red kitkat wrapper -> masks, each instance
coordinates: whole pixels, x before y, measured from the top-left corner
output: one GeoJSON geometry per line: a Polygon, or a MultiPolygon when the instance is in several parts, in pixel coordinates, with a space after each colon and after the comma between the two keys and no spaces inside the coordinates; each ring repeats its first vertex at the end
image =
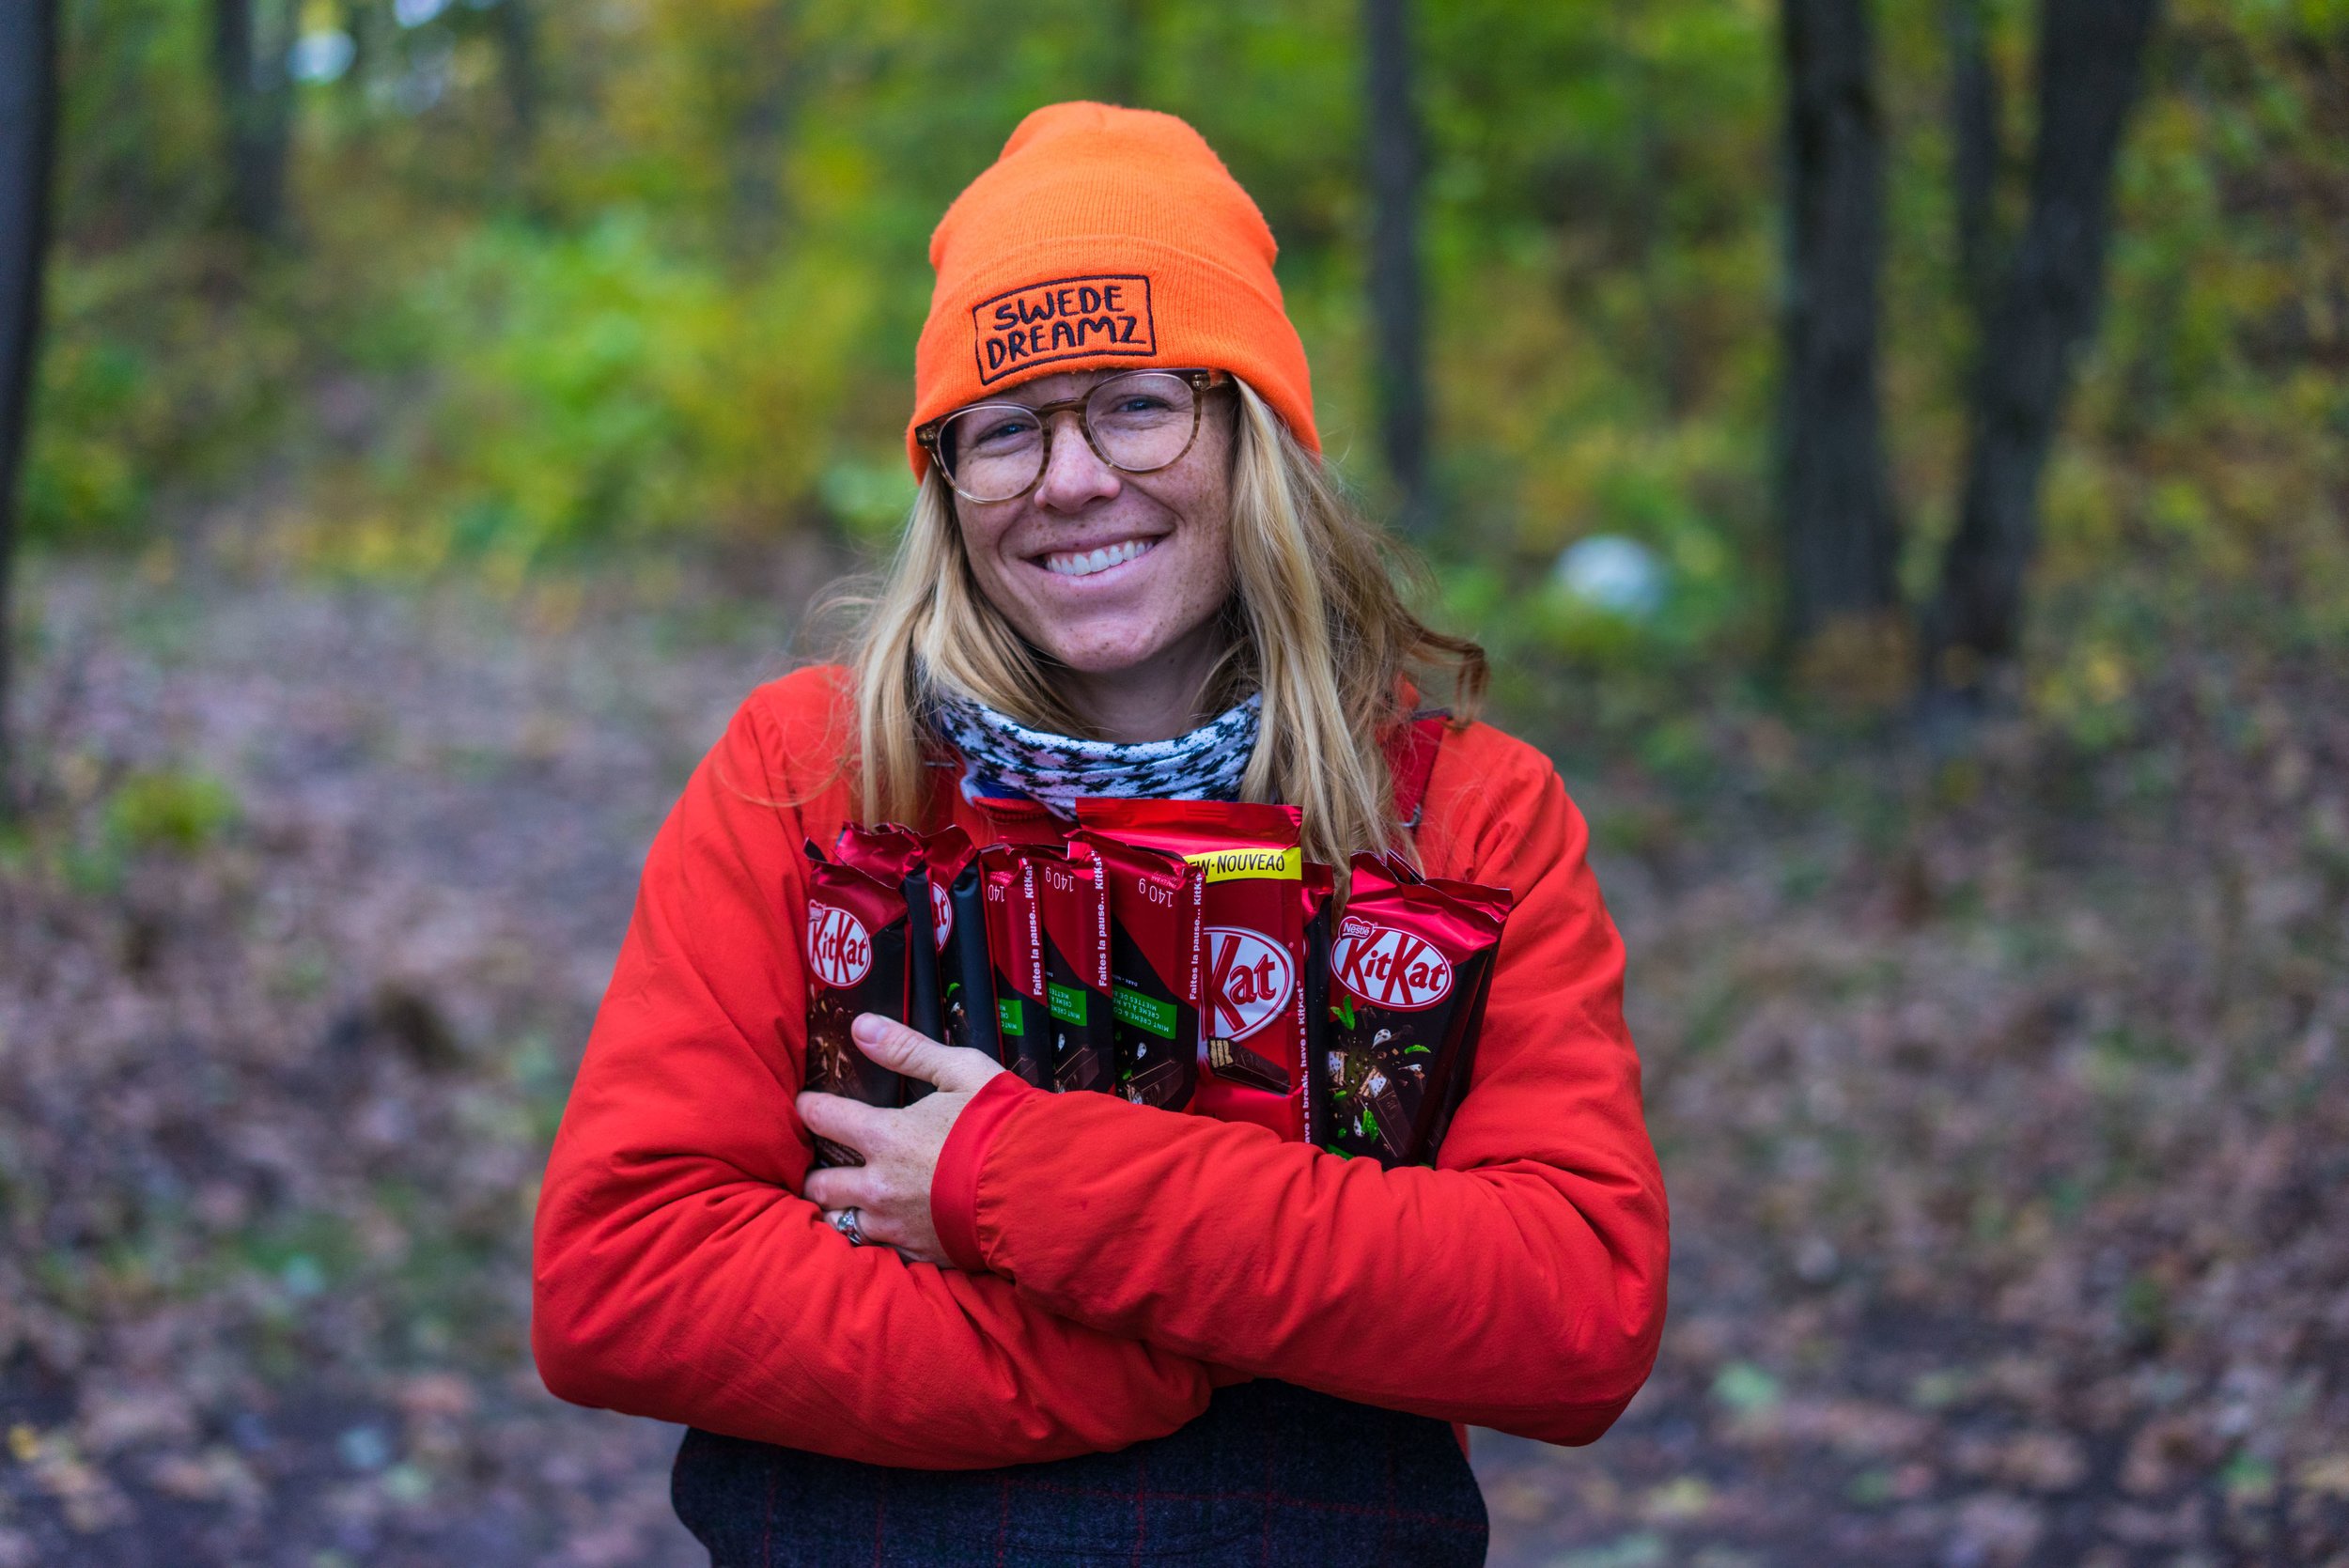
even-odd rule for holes
{"type": "Polygon", "coordinates": [[[1248,803],[1101,799],[1077,802],[1081,826],[1128,844],[1180,857],[1202,871],[1204,936],[1196,1089],[1190,1107],[1198,1113],[1266,1126],[1287,1140],[1302,1139],[1304,1050],[1302,861],[1299,812],[1293,807],[1248,803]]]}
{"type": "Polygon", "coordinates": [[[1031,1085],[1048,1090],[1051,1085],[1051,1059],[1040,915],[1034,862],[1011,846],[999,843],[981,849],[977,860],[983,887],[987,941],[996,1000],[1001,1061],[1031,1085]]]}
{"type": "Polygon", "coordinates": [[[1195,1092],[1199,1000],[1203,965],[1204,872],[1179,857],[1128,844],[1106,832],[1081,827],[1070,836],[1103,868],[1109,892],[1111,998],[1116,1092],[1136,1103],[1174,1110],[1187,1109],[1195,1092]]]}
{"type": "Polygon", "coordinates": [[[1510,899],[1506,892],[1466,883],[1403,880],[1384,857],[1359,854],[1352,860],[1351,894],[1330,941],[1330,1035],[1317,1072],[1313,1131],[1322,1145],[1340,1155],[1371,1157],[1389,1166],[1431,1163],[1453,1111],[1467,1090],[1486,996],[1510,899]]]}
{"type": "Polygon", "coordinates": [[[1052,1042],[1052,1086],[1059,1091],[1114,1091],[1114,1041],[1111,1020],[1108,893],[1103,868],[1081,845],[1059,852],[1043,846],[1021,846],[1020,852],[1034,865],[1043,936],[1046,1001],[1052,1042]]]}
{"type": "MultiPolygon", "coordinates": [[[[905,1101],[905,1079],[868,1059],[849,1036],[853,1017],[868,1011],[904,1021],[908,1003],[909,918],[901,888],[850,865],[828,863],[813,842],[808,843],[809,884],[804,950],[809,991],[804,1087],[882,1107],[896,1107],[905,1101]]],[[[863,1164],[855,1152],[820,1138],[816,1141],[818,1162],[834,1165],[863,1164]]]]}

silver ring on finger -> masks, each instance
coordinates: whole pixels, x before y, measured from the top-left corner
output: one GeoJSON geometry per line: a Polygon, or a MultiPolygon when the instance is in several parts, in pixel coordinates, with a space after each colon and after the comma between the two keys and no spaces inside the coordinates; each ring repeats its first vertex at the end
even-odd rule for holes
{"type": "Polygon", "coordinates": [[[859,1247],[867,1245],[869,1240],[863,1232],[859,1220],[859,1208],[852,1207],[828,1213],[827,1218],[836,1231],[848,1240],[851,1245],[859,1247]]]}

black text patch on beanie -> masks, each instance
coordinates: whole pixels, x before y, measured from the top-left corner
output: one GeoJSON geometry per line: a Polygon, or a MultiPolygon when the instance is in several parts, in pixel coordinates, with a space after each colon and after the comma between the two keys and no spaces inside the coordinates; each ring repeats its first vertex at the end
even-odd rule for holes
{"type": "Polygon", "coordinates": [[[1105,354],[1146,357],[1157,353],[1149,279],[1142,275],[1097,275],[1039,282],[996,295],[973,307],[974,345],[982,385],[1054,361],[1105,354]]]}

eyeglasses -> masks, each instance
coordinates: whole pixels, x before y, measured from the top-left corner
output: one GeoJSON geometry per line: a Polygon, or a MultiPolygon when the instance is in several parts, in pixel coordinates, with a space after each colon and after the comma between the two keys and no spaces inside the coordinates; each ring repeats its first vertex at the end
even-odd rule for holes
{"type": "Polygon", "coordinates": [[[1081,397],[1032,406],[1006,401],[971,405],[915,429],[916,440],[928,450],[953,489],[980,504],[1006,501],[1024,495],[1039,482],[1048,465],[1055,416],[1073,411],[1088,445],[1103,462],[1127,474],[1145,474],[1168,467],[1184,456],[1196,438],[1204,396],[1229,381],[1223,371],[1196,369],[1132,371],[1099,381],[1081,397]]]}

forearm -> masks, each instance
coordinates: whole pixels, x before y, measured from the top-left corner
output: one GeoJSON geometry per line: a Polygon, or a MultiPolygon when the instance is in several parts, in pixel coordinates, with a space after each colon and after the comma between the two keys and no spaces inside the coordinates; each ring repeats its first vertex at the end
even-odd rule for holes
{"type": "Polygon", "coordinates": [[[564,1172],[558,1156],[556,1191],[541,1216],[533,1343],[547,1385],[562,1398],[861,1461],[928,1468],[981,1467],[1107,1451],[1175,1430],[1206,1406],[1211,1374],[1194,1359],[1080,1326],[1020,1298],[1006,1281],[903,1262],[885,1248],[852,1249],[803,1201],[772,1184],[730,1180],[698,1161],[658,1162],[617,1172],[564,1172]]]}
{"type": "Polygon", "coordinates": [[[1102,1329],[1211,1361],[1373,1404],[1567,1442],[1589,1440],[1614,1419],[1652,1365],[1662,1320],[1664,1253],[1660,1190],[1639,1161],[1505,1160],[1469,1170],[1379,1170],[1242,1127],[1142,1110],[1106,1097],[1029,1095],[1003,1118],[973,1171],[967,1226],[949,1226],[974,1262],[1015,1281],[1026,1301],[1102,1329]]]}

